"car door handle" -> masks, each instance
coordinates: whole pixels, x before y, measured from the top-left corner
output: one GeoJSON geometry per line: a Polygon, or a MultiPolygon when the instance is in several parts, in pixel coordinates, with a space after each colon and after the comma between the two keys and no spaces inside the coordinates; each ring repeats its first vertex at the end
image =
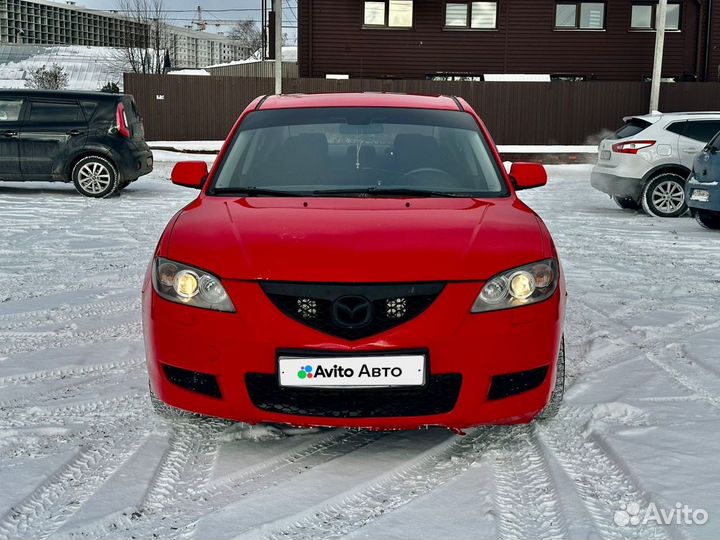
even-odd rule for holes
{"type": "Polygon", "coordinates": [[[68,134],[73,137],[78,136],[82,134],[82,131],[77,129],[74,129],[70,131],[69,130],[68,134]]]}
{"type": "Polygon", "coordinates": [[[7,130],[5,132],[4,130],[3,136],[7,138],[14,138],[18,136],[18,132],[17,131],[7,130]]]}
{"type": "Polygon", "coordinates": [[[701,152],[702,150],[701,148],[697,149],[693,148],[683,148],[683,152],[690,154],[695,154],[701,152]]]}

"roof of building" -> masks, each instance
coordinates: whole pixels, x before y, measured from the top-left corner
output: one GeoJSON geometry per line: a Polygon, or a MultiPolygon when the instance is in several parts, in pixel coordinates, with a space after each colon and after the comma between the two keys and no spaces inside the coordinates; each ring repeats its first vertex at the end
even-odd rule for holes
{"type": "Polygon", "coordinates": [[[0,46],[0,88],[26,88],[26,82],[32,71],[55,64],[61,65],[68,76],[68,89],[97,91],[108,82],[114,82],[121,86],[123,81],[123,72],[127,70],[127,64],[122,55],[122,50],[106,47],[42,45],[7,44],[0,46]]]}
{"type": "Polygon", "coordinates": [[[274,109],[300,108],[339,107],[387,107],[416,108],[457,111],[460,107],[458,102],[454,98],[447,96],[427,96],[391,93],[368,93],[341,93],[272,95],[263,100],[259,108],[263,110],[274,109]]]}

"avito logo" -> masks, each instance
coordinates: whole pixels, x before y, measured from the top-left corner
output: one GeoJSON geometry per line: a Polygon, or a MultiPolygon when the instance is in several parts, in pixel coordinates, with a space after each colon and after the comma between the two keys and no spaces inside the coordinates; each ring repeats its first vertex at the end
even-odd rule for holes
{"type": "MultiPolygon", "coordinates": [[[[334,365],[330,368],[319,365],[315,368],[309,364],[301,367],[297,374],[299,379],[324,378],[350,378],[355,376],[355,370],[351,368],[334,365]]],[[[366,364],[363,364],[357,374],[358,378],[364,378],[391,377],[396,378],[401,377],[403,372],[400,367],[370,367],[366,364]]]]}
{"type": "Polygon", "coordinates": [[[313,370],[312,366],[308,365],[306,366],[302,366],[299,370],[297,375],[299,379],[312,378],[313,378],[313,370]]]}

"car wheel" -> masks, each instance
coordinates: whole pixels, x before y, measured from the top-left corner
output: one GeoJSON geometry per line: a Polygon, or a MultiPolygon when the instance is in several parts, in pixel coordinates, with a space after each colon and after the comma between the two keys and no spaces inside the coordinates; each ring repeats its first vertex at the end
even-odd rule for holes
{"type": "Polygon", "coordinates": [[[538,416],[538,420],[545,420],[553,418],[557,415],[561,406],[563,399],[565,387],[565,357],[564,336],[561,343],[556,365],[555,378],[555,382],[550,399],[548,403],[538,416]]]}
{"type": "Polygon", "coordinates": [[[687,209],[685,198],[685,179],[680,175],[673,173],[662,173],[649,181],[645,186],[641,199],[643,210],[649,215],[659,217],[678,217],[686,213],[687,209]]]}
{"type": "Polygon", "coordinates": [[[98,198],[102,198],[110,196],[117,190],[120,180],[115,166],[108,160],[99,156],[90,156],[80,159],[73,168],[71,177],[77,191],[87,197],[98,198]]]}
{"type": "Polygon", "coordinates": [[[632,198],[625,197],[621,197],[613,196],[612,198],[616,205],[622,209],[635,210],[640,210],[640,204],[632,198]]]}
{"type": "Polygon", "coordinates": [[[197,415],[166,404],[154,393],[150,384],[148,382],[149,389],[150,403],[155,413],[162,418],[169,419],[186,418],[197,417],[197,415]]]}
{"type": "Polygon", "coordinates": [[[709,229],[716,230],[720,229],[720,212],[713,212],[701,210],[695,210],[695,218],[698,223],[705,228],[709,229]]]}

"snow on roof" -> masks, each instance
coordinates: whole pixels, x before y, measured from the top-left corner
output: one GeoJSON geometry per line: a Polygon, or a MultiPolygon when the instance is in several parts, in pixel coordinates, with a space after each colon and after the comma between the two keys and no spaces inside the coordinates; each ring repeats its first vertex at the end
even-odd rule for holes
{"type": "Polygon", "coordinates": [[[203,69],[192,69],[182,69],[168,72],[169,75],[178,75],[199,76],[210,76],[210,73],[203,69]]]}
{"type": "MultiPolygon", "coordinates": [[[[248,58],[244,60],[233,61],[226,63],[217,64],[205,67],[209,68],[214,68],[223,67],[241,64],[263,62],[260,49],[248,58]]],[[[297,62],[297,46],[283,46],[282,51],[283,58],[282,59],[283,62],[297,62]]],[[[275,60],[265,60],[272,63],[275,60]]]]}
{"type": "Polygon", "coordinates": [[[105,47],[37,45],[23,45],[7,44],[0,46],[0,88],[24,88],[31,72],[37,69],[55,64],[62,66],[69,78],[68,89],[75,90],[98,90],[108,82],[117,83],[122,89],[123,79],[123,72],[129,69],[120,49],[105,47]]]}
{"type": "Polygon", "coordinates": [[[490,82],[551,82],[551,78],[549,74],[484,74],[484,80],[490,82]]]}

